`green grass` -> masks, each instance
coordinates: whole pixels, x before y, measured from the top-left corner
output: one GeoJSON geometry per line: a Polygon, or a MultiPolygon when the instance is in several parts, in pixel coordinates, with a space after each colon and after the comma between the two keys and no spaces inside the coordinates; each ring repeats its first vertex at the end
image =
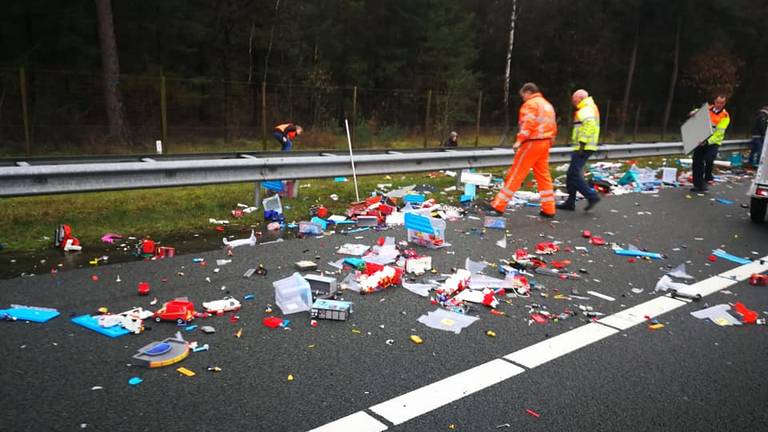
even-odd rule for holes
{"type": "MultiPolygon", "coordinates": [[[[5,244],[5,251],[33,251],[49,248],[55,228],[60,224],[71,224],[75,236],[87,245],[98,245],[103,234],[113,232],[140,237],[149,236],[159,241],[167,237],[178,238],[198,232],[213,230],[208,218],[227,219],[234,225],[242,227],[259,226],[263,221],[262,212],[258,211],[239,219],[234,219],[229,212],[239,203],[253,205],[254,187],[251,183],[208,186],[92,193],[0,199],[0,243],[5,244]]],[[[297,199],[283,199],[287,221],[308,220],[309,207],[321,203],[337,214],[343,214],[349,203],[355,201],[354,183],[337,183],[329,179],[299,181],[299,185],[310,185],[301,188],[297,199]],[[332,201],[330,194],[338,194],[339,200],[332,201]]],[[[381,176],[359,178],[360,195],[363,199],[376,189],[376,183],[392,183],[393,187],[429,183],[439,191],[454,184],[455,179],[449,177],[429,178],[424,174],[392,175],[389,179],[381,176]]],[[[448,196],[440,196],[439,200],[457,202],[458,191],[448,196]]]]}

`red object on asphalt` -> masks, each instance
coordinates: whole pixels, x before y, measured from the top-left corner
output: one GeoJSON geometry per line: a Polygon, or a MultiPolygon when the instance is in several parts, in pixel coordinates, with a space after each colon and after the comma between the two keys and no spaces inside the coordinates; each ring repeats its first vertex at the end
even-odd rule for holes
{"type": "Polygon", "coordinates": [[[536,418],[539,418],[540,416],[540,414],[530,409],[526,409],[526,413],[536,418]]]}
{"type": "Polygon", "coordinates": [[[214,229],[218,232],[224,232],[225,230],[224,226],[216,226],[214,229]]]}
{"type": "Polygon", "coordinates": [[[601,246],[606,244],[606,242],[602,237],[598,236],[592,236],[590,240],[591,244],[598,246],[601,246]]]}
{"type": "Polygon", "coordinates": [[[275,328],[279,327],[283,323],[283,319],[276,317],[273,316],[269,317],[265,317],[262,322],[265,327],[271,328],[275,328]]]}
{"type": "Polygon", "coordinates": [[[590,238],[592,235],[591,231],[587,230],[583,230],[582,232],[582,236],[585,238],[590,238]]]}
{"type": "Polygon", "coordinates": [[[571,264],[571,260],[565,259],[567,260],[557,261],[553,261],[549,264],[553,267],[557,269],[563,269],[567,267],[567,266],[571,264]]]}
{"type": "Polygon", "coordinates": [[[711,262],[715,262],[717,261],[717,257],[713,255],[709,255],[708,257],[708,261],[711,262]]]}
{"type": "Polygon", "coordinates": [[[147,296],[150,292],[150,284],[146,282],[139,282],[137,289],[138,295],[143,296],[147,296]]]}
{"type": "Polygon", "coordinates": [[[154,313],[154,317],[155,321],[159,322],[163,320],[170,321],[175,321],[178,323],[184,323],[192,320],[195,316],[194,304],[186,299],[177,299],[165,303],[161,309],[154,313]]]}
{"type": "Polygon", "coordinates": [[[633,257],[629,258],[626,260],[630,263],[636,263],[637,261],[637,259],[633,257]]]}
{"type": "Polygon", "coordinates": [[[748,309],[742,302],[737,302],[734,304],[734,308],[738,314],[740,314],[742,318],[742,322],[749,324],[755,324],[758,316],[758,312],[748,309]]]}
{"type": "Polygon", "coordinates": [[[752,274],[749,280],[749,284],[756,286],[768,286],[768,275],[764,274],[752,274]]]}

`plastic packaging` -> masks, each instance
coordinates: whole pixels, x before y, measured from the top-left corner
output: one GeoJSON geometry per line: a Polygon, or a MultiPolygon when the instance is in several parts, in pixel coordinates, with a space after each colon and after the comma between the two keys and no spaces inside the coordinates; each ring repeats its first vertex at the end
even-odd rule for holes
{"type": "Polygon", "coordinates": [[[310,311],[312,303],[312,296],[309,282],[297,272],[286,278],[273,282],[275,290],[275,301],[277,305],[282,311],[286,315],[304,311],[310,311]]]}
{"type": "Polygon", "coordinates": [[[262,200],[262,204],[265,212],[268,211],[275,211],[279,213],[283,213],[283,210],[280,198],[277,194],[273,196],[262,200]]]}
{"type": "Polygon", "coordinates": [[[425,216],[421,216],[408,212],[405,216],[405,226],[407,229],[407,241],[433,249],[449,246],[445,241],[445,235],[446,223],[443,219],[438,219],[425,216]]]}

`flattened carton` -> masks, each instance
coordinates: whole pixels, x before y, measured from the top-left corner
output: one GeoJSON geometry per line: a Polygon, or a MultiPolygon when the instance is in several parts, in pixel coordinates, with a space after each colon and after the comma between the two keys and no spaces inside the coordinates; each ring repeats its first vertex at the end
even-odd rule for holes
{"type": "Polygon", "coordinates": [[[324,299],[318,299],[313,304],[311,310],[311,318],[346,321],[351,311],[351,302],[340,301],[324,299]]]}

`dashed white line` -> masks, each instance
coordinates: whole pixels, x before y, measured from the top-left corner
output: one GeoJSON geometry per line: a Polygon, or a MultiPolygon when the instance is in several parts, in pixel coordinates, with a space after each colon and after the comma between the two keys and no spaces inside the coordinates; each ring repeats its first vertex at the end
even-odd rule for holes
{"type": "Polygon", "coordinates": [[[467,370],[442,380],[394,398],[370,408],[376,414],[397,425],[443,406],[524,372],[524,369],[502,360],[497,359],[467,370]]]}
{"type": "Polygon", "coordinates": [[[574,329],[515,352],[503,357],[508,360],[524,366],[528,368],[533,368],[617,333],[617,330],[595,323],[590,323],[574,329]]]}
{"type": "Polygon", "coordinates": [[[641,323],[647,320],[647,317],[654,318],[660,315],[686,305],[686,302],[668,297],[662,296],[643,303],[608,316],[604,317],[596,322],[610,326],[620,330],[625,330],[633,326],[641,323]]]}
{"type": "Polygon", "coordinates": [[[359,411],[355,413],[319,427],[308,432],[347,432],[351,431],[360,432],[381,432],[387,430],[387,426],[374,418],[370,415],[362,411],[359,411]]]}
{"type": "MultiPolygon", "coordinates": [[[[686,305],[688,301],[662,296],[616,313],[507,355],[500,359],[493,360],[371,407],[371,411],[395,425],[400,424],[520,374],[526,370],[510,362],[529,368],[534,368],[627,329],[643,322],[648,318],[653,318],[686,305]]],[[[741,266],[691,285],[677,292],[685,295],[705,297],[747,279],[752,273],[761,273],[768,270],[768,255],[757,261],[741,266]]],[[[360,411],[309,431],[316,432],[357,431],[364,432],[381,432],[387,430],[387,426],[369,414],[360,411]]]]}

